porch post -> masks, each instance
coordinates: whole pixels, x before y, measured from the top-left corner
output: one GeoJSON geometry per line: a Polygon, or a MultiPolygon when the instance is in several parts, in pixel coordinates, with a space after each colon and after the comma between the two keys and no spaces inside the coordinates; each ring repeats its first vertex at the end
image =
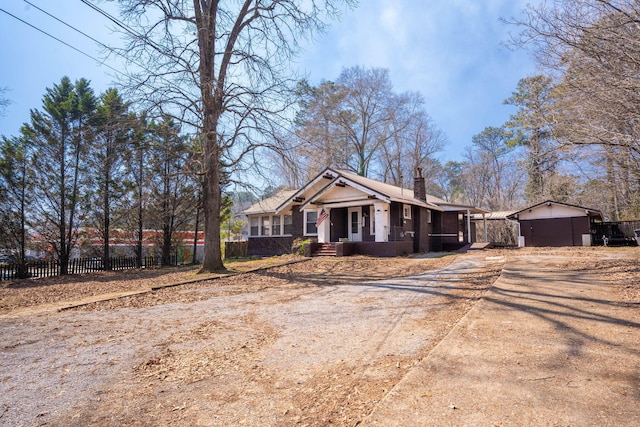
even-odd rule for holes
{"type": "Polygon", "coordinates": [[[471,225],[470,216],[470,211],[471,210],[467,209],[467,225],[468,243],[470,244],[472,243],[471,234],[471,230],[470,223],[471,225]]]}
{"type": "MultiPolygon", "coordinates": [[[[318,243],[326,243],[330,242],[330,208],[324,207],[325,212],[329,216],[319,225],[318,230],[318,243]]],[[[319,218],[322,208],[320,208],[317,214],[319,218]]]]}
{"type": "Polygon", "coordinates": [[[375,218],[375,242],[387,242],[388,240],[389,229],[390,207],[389,203],[379,202],[374,202],[375,218]]]}
{"type": "Polygon", "coordinates": [[[487,222],[486,215],[484,212],[482,215],[483,219],[484,235],[484,242],[486,243],[488,242],[487,227],[487,222]]]}

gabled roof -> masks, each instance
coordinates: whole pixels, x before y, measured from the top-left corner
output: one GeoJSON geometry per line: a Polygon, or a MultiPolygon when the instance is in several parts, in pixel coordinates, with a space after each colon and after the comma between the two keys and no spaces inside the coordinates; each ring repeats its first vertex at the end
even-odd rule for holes
{"type": "Polygon", "coordinates": [[[451,203],[426,193],[426,201],[415,198],[413,190],[399,187],[361,176],[348,172],[336,170],[332,168],[327,168],[316,176],[300,189],[279,193],[275,196],[253,205],[242,213],[249,215],[261,213],[278,213],[290,210],[295,204],[299,204],[302,208],[319,200],[322,196],[335,187],[348,186],[360,191],[370,199],[372,204],[375,200],[383,201],[387,203],[394,202],[418,206],[438,211],[468,211],[472,213],[488,213],[488,211],[469,205],[451,203]]]}
{"type": "Polygon", "coordinates": [[[584,211],[586,215],[589,215],[595,217],[599,217],[602,221],[603,217],[602,212],[596,209],[560,202],[555,201],[551,200],[546,200],[546,201],[530,206],[513,213],[506,218],[511,219],[518,219],[518,215],[521,213],[530,211],[538,208],[542,206],[552,206],[550,205],[564,206],[584,211]]]}
{"type": "Polygon", "coordinates": [[[275,213],[277,208],[277,207],[281,205],[283,201],[288,200],[297,190],[282,190],[270,197],[256,203],[252,205],[248,208],[241,212],[246,215],[262,213],[275,213]]]}
{"type": "Polygon", "coordinates": [[[357,189],[374,198],[388,203],[392,201],[407,204],[420,206],[435,210],[442,211],[442,209],[429,201],[425,202],[414,197],[413,190],[399,187],[347,172],[343,171],[335,171],[331,169],[327,169],[322,175],[326,175],[327,171],[335,172],[335,178],[330,182],[321,190],[309,198],[305,205],[317,199],[324,192],[330,188],[337,185],[347,185],[357,189]]]}
{"type": "Polygon", "coordinates": [[[276,212],[280,212],[284,210],[295,202],[300,203],[305,200],[304,195],[310,190],[317,186],[320,187],[324,187],[324,185],[320,182],[325,179],[329,180],[329,182],[333,182],[339,174],[338,172],[330,168],[327,168],[311,180],[304,186],[298,190],[293,193],[288,199],[282,201],[282,203],[276,208],[276,212]]]}

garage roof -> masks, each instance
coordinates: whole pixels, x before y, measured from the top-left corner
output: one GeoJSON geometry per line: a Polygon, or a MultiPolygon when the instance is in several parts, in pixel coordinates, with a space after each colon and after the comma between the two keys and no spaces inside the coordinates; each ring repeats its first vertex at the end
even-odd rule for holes
{"type": "MultiPolygon", "coordinates": [[[[576,215],[572,216],[588,216],[602,220],[603,218],[602,212],[598,210],[582,206],[576,205],[550,200],[545,201],[523,209],[512,214],[507,216],[508,219],[518,219],[524,213],[528,213],[541,208],[545,206],[550,208],[554,206],[565,207],[575,211],[576,215]]],[[[555,217],[552,213],[549,217],[555,217]]]]}

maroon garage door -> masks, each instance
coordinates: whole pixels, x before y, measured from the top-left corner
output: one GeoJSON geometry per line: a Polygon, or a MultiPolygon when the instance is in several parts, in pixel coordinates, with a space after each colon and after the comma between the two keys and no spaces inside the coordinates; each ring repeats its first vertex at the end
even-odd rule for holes
{"type": "Polygon", "coordinates": [[[525,237],[525,246],[582,246],[582,234],[589,234],[589,219],[586,217],[557,218],[532,220],[520,220],[521,231],[521,235],[525,237]]]}

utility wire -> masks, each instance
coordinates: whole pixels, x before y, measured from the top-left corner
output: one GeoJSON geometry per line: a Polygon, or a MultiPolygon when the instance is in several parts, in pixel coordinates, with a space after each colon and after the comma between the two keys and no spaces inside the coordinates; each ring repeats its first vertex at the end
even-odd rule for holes
{"type": "Polygon", "coordinates": [[[83,3],[108,19],[129,34],[135,38],[141,40],[146,44],[149,45],[161,53],[166,54],[166,50],[163,46],[159,45],[146,36],[137,32],[117,18],[113,16],[101,8],[87,0],[79,0],[83,3]]]}
{"type": "Polygon", "coordinates": [[[24,20],[9,12],[2,8],[0,8],[0,11],[30,27],[53,39],[66,46],[87,57],[93,60],[102,65],[103,65],[116,72],[125,75],[121,71],[111,66],[89,54],[62,40],[58,38],[36,26],[24,20]]]}
{"type": "Polygon", "coordinates": [[[137,38],[143,38],[143,36],[136,32],[121,21],[114,17],[110,14],[96,5],[87,0],[79,0],[83,3],[102,15],[127,32],[131,35],[137,38]]]}
{"type": "MultiPolygon", "coordinates": [[[[138,62],[132,60],[124,54],[89,35],[70,24],[34,4],[27,0],[23,0],[24,2],[38,10],[44,14],[59,22],[94,42],[106,50],[136,65],[147,72],[151,73],[147,66],[143,65],[138,62]]],[[[101,63],[122,75],[126,77],[131,77],[119,70],[113,68],[100,61],[101,63]]],[[[165,77],[160,76],[166,83],[172,83],[163,78],[165,77]]],[[[99,13],[108,15],[103,10],[99,13]]],[[[116,19],[110,16],[109,20],[114,20],[116,19]]],[[[87,4],[90,5],[90,3],[82,1],[87,4]]],[[[65,43],[68,47],[70,44],[65,43]]],[[[76,50],[80,51],[72,46],[76,50]]],[[[94,59],[96,58],[90,57],[94,59]]]]}
{"type": "Polygon", "coordinates": [[[78,29],[59,18],[46,11],[34,4],[27,0],[22,0],[26,3],[31,6],[50,17],[68,27],[79,33],[89,39],[93,41],[103,47],[113,52],[114,50],[108,46],[96,39],[78,29]]]}
{"type": "MultiPolygon", "coordinates": [[[[149,71],[147,67],[136,62],[127,57],[113,48],[105,44],[39,7],[27,0],[22,0],[26,3],[55,20],[70,28],[75,31],[113,53],[131,62],[144,70],[149,71]]],[[[20,18],[1,8],[0,11],[36,30],[91,59],[126,77],[132,77],[113,67],[85,52],[43,30],[32,24],[20,18]]],[[[133,30],[125,24],[102,9],[87,0],[80,0],[80,1],[108,19],[131,35],[138,38],[145,38],[133,30]]],[[[302,137],[292,130],[276,122],[276,126],[308,142],[306,138],[302,137]]],[[[161,76],[160,77],[168,83],[172,83],[161,76]]]]}

